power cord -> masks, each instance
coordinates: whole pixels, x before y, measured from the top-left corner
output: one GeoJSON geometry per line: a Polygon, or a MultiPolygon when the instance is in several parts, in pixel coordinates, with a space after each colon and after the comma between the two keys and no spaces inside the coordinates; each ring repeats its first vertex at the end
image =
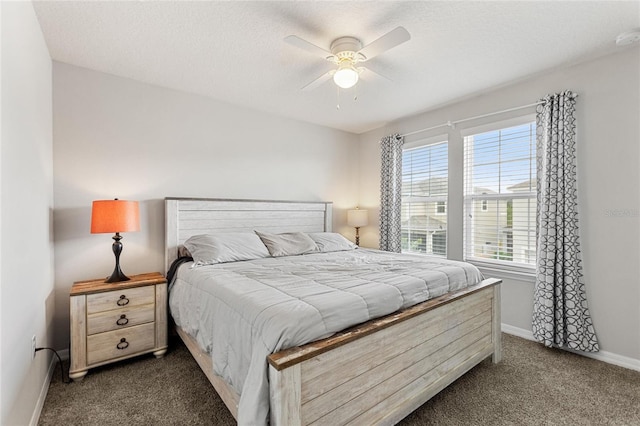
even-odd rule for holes
{"type": "Polygon", "coordinates": [[[70,379],[65,381],[64,376],[64,369],[61,357],[60,356],[57,351],[52,348],[46,347],[39,347],[41,348],[36,348],[35,351],[36,352],[43,350],[49,350],[53,352],[56,356],[58,358],[61,371],[61,377],[62,383],[66,383],[66,384],[70,383],[70,379]]]}

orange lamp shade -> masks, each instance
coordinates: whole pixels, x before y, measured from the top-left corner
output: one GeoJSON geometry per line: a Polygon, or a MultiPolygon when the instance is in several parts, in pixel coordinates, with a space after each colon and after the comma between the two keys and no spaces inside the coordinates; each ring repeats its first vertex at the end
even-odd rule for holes
{"type": "Polygon", "coordinates": [[[91,233],[107,233],[134,232],[140,230],[139,213],[139,206],[137,201],[116,200],[101,200],[93,201],[92,208],[91,229],[91,233]]]}

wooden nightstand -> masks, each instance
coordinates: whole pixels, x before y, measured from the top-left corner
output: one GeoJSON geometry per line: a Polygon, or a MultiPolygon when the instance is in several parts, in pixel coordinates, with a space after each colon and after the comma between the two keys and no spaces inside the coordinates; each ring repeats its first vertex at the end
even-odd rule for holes
{"type": "Polygon", "coordinates": [[[167,281],[159,272],[132,276],[130,281],[114,283],[105,283],[103,279],[75,282],[70,293],[70,325],[71,331],[70,366],[69,377],[74,380],[82,380],[90,368],[151,352],[158,358],[163,356],[167,349],[167,281]]]}

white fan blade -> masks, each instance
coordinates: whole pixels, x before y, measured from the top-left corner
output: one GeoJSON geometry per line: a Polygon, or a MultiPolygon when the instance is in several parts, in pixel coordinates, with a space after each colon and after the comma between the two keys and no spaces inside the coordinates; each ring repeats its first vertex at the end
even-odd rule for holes
{"type": "Polygon", "coordinates": [[[361,68],[366,79],[369,75],[370,75],[376,78],[383,79],[387,81],[393,81],[392,79],[383,74],[382,74],[371,67],[368,63],[366,67],[359,67],[360,70],[361,68]]]}
{"type": "Polygon", "coordinates": [[[330,70],[305,86],[300,90],[305,91],[309,91],[314,89],[324,83],[331,78],[334,73],[334,70],[330,70]]]}
{"type": "Polygon", "coordinates": [[[333,55],[328,51],[324,49],[294,35],[291,35],[284,38],[284,41],[291,45],[295,46],[302,49],[314,54],[318,55],[324,58],[333,57],[333,55]]]}
{"type": "Polygon", "coordinates": [[[410,39],[410,35],[404,27],[400,26],[384,35],[362,48],[358,53],[364,56],[364,60],[369,60],[384,52],[409,40],[410,39]]]}

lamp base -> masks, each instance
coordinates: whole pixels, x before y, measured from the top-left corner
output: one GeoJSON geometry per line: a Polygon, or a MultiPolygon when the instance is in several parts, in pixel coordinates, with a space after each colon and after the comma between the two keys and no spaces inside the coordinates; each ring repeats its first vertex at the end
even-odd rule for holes
{"type": "Polygon", "coordinates": [[[124,274],[120,269],[119,265],[116,265],[116,267],[113,272],[105,281],[107,283],[112,283],[119,282],[128,281],[131,279],[125,275],[124,274]]]}
{"type": "Polygon", "coordinates": [[[358,247],[359,245],[359,227],[355,227],[356,232],[355,237],[355,243],[358,247]]]}
{"type": "Polygon", "coordinates": [[[119,260],[120,254],[122,250],[122,244],[120,241],[122,238],[118,232],[112,237],[114,240],[114,244],[113,242],[112,247],[115,257],[115,267],[113,273],[104,281],[107,283],[112,283],[126,281],[131,280],[120,270],[119,260]]]}

